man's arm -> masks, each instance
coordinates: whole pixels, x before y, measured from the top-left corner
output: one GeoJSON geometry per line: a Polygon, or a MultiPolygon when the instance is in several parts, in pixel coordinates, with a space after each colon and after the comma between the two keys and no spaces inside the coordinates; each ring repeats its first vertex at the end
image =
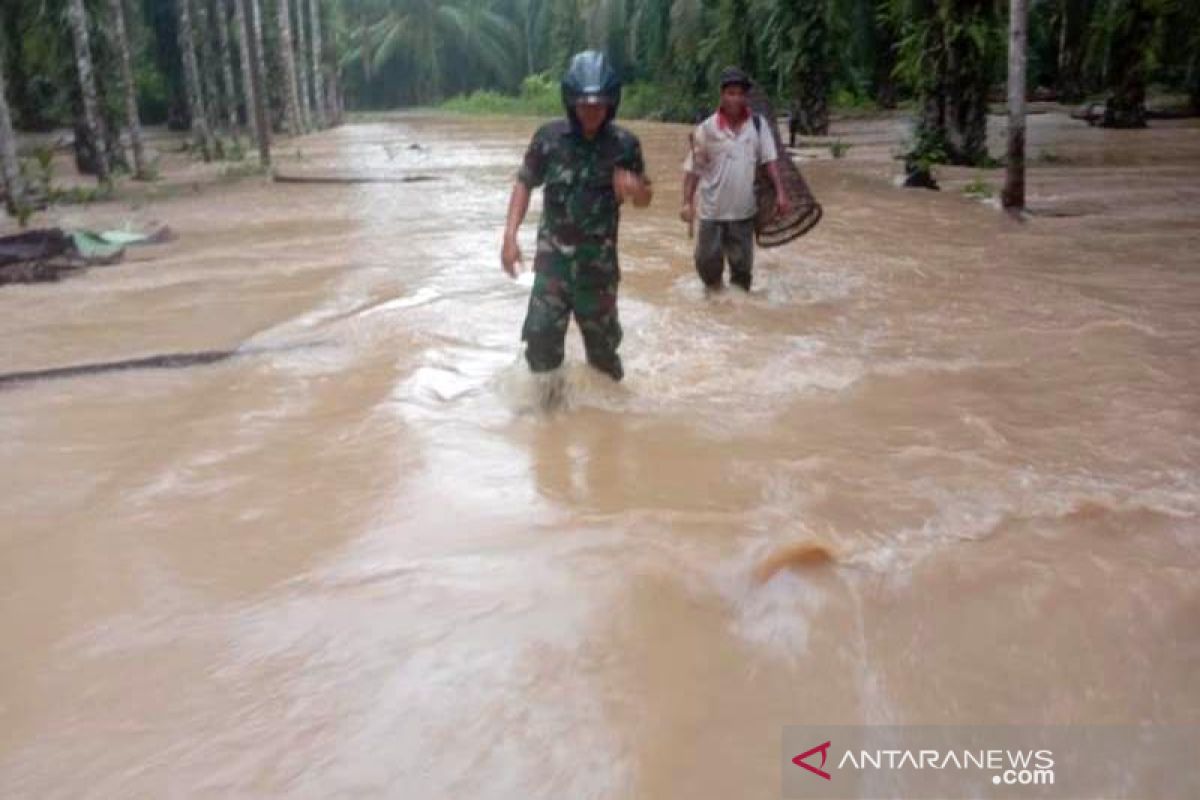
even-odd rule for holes
{"type": "Polygon", "coordinates": [[[684,174],[682,188],[682,197],[680,217],[684,221],[690,224],[695,218],[694,197],[699,184],[700,172],[707,160],[702,147],[698,146],[697,139],[703,135],[703,129],[699,127],[688,136],[689,150],[684,166],[684,174]]]}
{"type": "Polygon", "coordinates": [[[777,215],[782,216],[789,214],[791,211],[791,201],[783,186],[779,172],[777,160],[772,160],[766,164],[768,174],[776,192],[776,207],[777,215]]]}
{"type": "Polygon", "coordinates": [[[689,171],[685,171],[683,179],[682,190],[682,198],[681,219],[686,222],[690,222],[694,220],[695,215],[694,198],[699,182],[699,177],[696,173],[689,171]]]}
{"type": "Polygon", "coordinates": [[[613,180],[613,187],[620,203],[629,198],[637,208],[643,208],[649,205],[652,199],[653,192],[650,179],[646,175],[645,164],[640,144],[635,136],[622,131],[623,151],[615,165],[613,180]]]}
{"type": "Polygon", "coordinates": [[[531,197],[531,189],[523,182],[518,180],[514,185],[510,198],[501,255],[502,269],[511,276],[516,277],[516,264],[523,261],[517,238],[517,232],[527,213],[531,197]]]}

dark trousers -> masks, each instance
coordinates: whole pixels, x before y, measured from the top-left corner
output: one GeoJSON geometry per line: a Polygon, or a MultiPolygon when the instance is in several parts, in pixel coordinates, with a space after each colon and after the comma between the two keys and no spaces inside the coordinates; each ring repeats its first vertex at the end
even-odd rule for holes
{"type": "Polygon", "coordinates": [[[751,287],[754,252],[754,219],[737,221],[722,221],[700,220],[696,243],[695,258],[696,269],[706,287],[716,289],[723,285],[724,264],[727,260],[730,268],[730,282],[748,291],[751,287]]]}

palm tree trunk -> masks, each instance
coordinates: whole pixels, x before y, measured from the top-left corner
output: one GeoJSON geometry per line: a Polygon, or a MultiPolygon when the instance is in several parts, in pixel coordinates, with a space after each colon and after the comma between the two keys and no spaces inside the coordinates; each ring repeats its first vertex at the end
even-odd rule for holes
{"type": "Polygon", "coordinates": [[[1114,128],[1146,128],[1145,100],[1147,72],[1146,63],[1154,28],[1155,19],[1147,0],[1124,0],[1130,8],[1122,23],[1113,33],[1107,69],[1109,89],[1102,126],[1114,128]]]}
{"type": "Polygon", "coordinates": [[[896,62],[896,46],[898,34],[894,24],[882,11],[883,2],[872,2],[867,5],[873,17],[873,27],[875,51],[873,78],[874,97],[880,108],[893,109],[897,107],[897,85],[894,73],[896,62]]]}
{"type": "Polygon", "coordinates": [[[829,47],[828,0],[809,0],[800,5],[803,22],[798,37],[804,42],[802,56],[798,61],[792,76],[795,93],[794,111],[796,115],[796,123],[792,128],[802,135],[811,136],[826,136],[829,129],[829,115],[828,102],[831,81],[830,64],[832,55],[829,47]]]}
{"type": "Polygon", "coordinates": [[[260,131],[258,122],[257,105],[258,88],[254,77],[254,69],[251,58],[251,33],[249,28],[245,6],[246,0],[234,0],[234,27],[238,43],[241,72],[241,85],[243,89],[243,99],[247,124],[255,141],[259,141],[260,131]]]}
{"type": "Polygon", "coordinates": [[[944,113],[945,142],[948,161],[953,164],[966,165],[978,165],[987,161],[987,97],[990,86],[990,77],[987,70],[983,68],[983,51],[974,37],[950,33],[954,28],[975,25],[992,26],[996,24],[992,0],[957,0],[949,6],[953,9],[953,15],[939,24],[941,44],[945,54],[944,113]]]}
{"type": "Polygon", "coordinates": [[[267,111],[267,91],[265,85],[266,76],[261,69],[262,59],[260,40],[255,23],[256,13],[247,13],[246,6],[247,1],[257,8],[257,0],[235,0],[237,12],[240,22],[240,36],[246,51],[245,62],[247,66],[246,81],[248,96],[247,114],[253,119],[253,126],[259,151],[260,164],[265,168],[270,166],[270,137],[271,129],[267,111]]]}
{"type": "Polygon", "coordinates": [[[266,50],[264,42],[261,6],[261,0],[244,0],[247,4],[246,12],[250,33],[250,46],[252,58],[257,69],[258,79],[256,83],[258,98],[265,112],[264,119],[268,122],[263,134],[269,143],[273,130],[270,95],[266,85],[270,74],[267,67],[266,50]]]}
{"type": "Polygon", "coordinates": [[[313,129],[313,120],[310,97],[310,54],[305,22],[305,12],[307,4],[304,0],[296,0],[297,4],[295,19],[295,27],[297,35],[296,46],[300,95],[300,104],[305,130],[313,129]]]}
{"type": "Polygon", "coordinates": [[[218,43],[223,76],[223,82],[226,104],[226,114],[231,133],[236,140],[239,127],[237,112],[238,105],[232,58],[229,43],[227,6],[225,0],[213,0],[215,20],[218,32],[218,43]]]}
{"type": "Polygon", "coordinates": [[[95,165],[97,177],[100,182],[106,182],[110,180],[107,145],[103,130],[87,27],[87,17],[82,0],[69,0],[67,10],[68,22],[71,29],[75,52],[78,76],[83,103],[84,121],[88,135],[95,147],[95,165]]]}
{"type": "Polygon", "coordinates": [[[342,86],[340,73],[336,67],[335,67],[330,80],[330,86],[333,105],[333,111],[335,124],[339,125],[343,122],[345,111],[345,100],[342,86]]]}
{"type": "Polygon", "coordinates": [[[179,19],[178,31],[179,47],[181,52],[190,117],[193,146],[199,148],[205,161],[212,160],[211,139],[201,86],[190,9],[190,0],[175,0],[179,19]]]}
{"type": "Polygon", "coordinates": [[[10,111],[7,100],[3,61],[0,59],[0,168],[6,190],[6,205],[10,213],[20,215],[24,202],[24,188],[22,184],[16,146],[15,133],[13,129],[10,111]]]}
{"type": "MultiPolygon", "coordinates": [[[[207,122],[211,131],[215,134],[224,126],[220,109],[219,69],[213,54],[212,39],[213,35],[210,15],[208,8],[208,0],[195,0],[196,32],[200,72],[200,80],[207,111],[207,122]]],[[[223,158],[221,141],[218,136],[215,142],[217,158],[223,158]]]]}
{"type": "Polygon", "coordinates": [[[312,30],[311,54],[314,103],[314,120],[317,127],[322,129],[328,126],[328,113],[325,90],[325,76],[322,63],[322,55],[323,47],[319,0],[309,0],[309,4],[312,30]]]}
{"type": "Polygon", "coordinates": [[[144,180],[149,179],[138,110],[130,49],[125,21],[124,6],[122,0],[110,0],[113,25],[113,35],[117,48],[125,99],[126,123],[128,127],[133,153],[135,179],[144,180]]]}
{"type": "Polygon", "coordinates": [[[285,86],[285,102],[288,130],[293,135],[299,135],[303,132],[295,56],[292,38],[289,8],[290,0],[277,0],[277,21],[280,35],[279,50],[280,64],[285,86]]]}
{"type": "Polygon", "coordinates": [[[535,71],[534,64],[533,43],[535,16],[535,7],[532,0],[528,0],[525,4],[524,37],[525,42],[526,70],[526,75],[533,75],[535,71]]]}
{"type": "Polygon", "coordinates": [[[1081,0],[1060,0],[1057,78],[1057,91],[1060,102],[1071,103],[1082,101],[1084,96],[1083,78],[1082,74],[1087,23],[1087,4],[1081,0]]]}
{"type": "Polygon", "coordinates": [[[1005,209],[1022,210],[1025,206],[1025,172],[1027,25],[1028,12],[1026,0],[1011,0],[1010,15],[1008,82],[1008,115],[1006,182],[1002,194],[1002,204],[1005,209]]]}

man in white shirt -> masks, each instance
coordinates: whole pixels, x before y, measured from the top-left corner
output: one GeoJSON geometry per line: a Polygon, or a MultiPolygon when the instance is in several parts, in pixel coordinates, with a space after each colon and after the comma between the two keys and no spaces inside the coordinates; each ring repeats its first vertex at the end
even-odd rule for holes
{"type": "Polygon", "coordinates": [[[758,165],[765,165],[776,194],[777,213],[784,215],[790,212],[791,203],[781,184],[776,162],[778,156],[769,121],[751,114],[746,94],[753,84],[748,75],[736,67],[728,67],[720,74],[720,109],[696,127],[692,137],[692,146],[684,166],[683,205],[681,217],[687,222],[700,218],[695,255],[696,270],[708,290],[723,289],[724,263],[729,262],[731,283],[749,291],[752,280],[755,218],[757,207],[754,185],[758,165]]]}

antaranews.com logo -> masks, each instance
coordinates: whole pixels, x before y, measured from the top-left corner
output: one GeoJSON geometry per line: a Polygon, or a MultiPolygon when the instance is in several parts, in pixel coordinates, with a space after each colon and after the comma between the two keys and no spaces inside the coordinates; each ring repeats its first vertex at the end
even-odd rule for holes
{"type": "MultiPolygon", "coordinates": [[[[1054,785],[1054,759],[1052,750],[990,750],[986,751],[956,750],[940,751],[935,749],[925,750],[876,749],[844,752],[837,765],[839,771],[926,769],[984,770],[992,772],[991,781],[993,785],[1054,785]]],[[[832,742],[826,741],[792,758],[792,763],[825,780],[832,780],[832,775],[824,770],[832,742]],[[816,767],[807,760],[820,754],[820,764],[816,767]]]]}
{"type": "Polygon", "coordinates": [[[1189,769],[1196,752],[1200,752],[1200,725],[1165,725],[1157,726],[796,726],[783,729],[783,797],[788,798],[903,798],[907,800],[966,798],[986,800],[1085,800],[1153,797],[1157,800],[1193,800],[1200,797],[1200,771],[1189,769]]]}

